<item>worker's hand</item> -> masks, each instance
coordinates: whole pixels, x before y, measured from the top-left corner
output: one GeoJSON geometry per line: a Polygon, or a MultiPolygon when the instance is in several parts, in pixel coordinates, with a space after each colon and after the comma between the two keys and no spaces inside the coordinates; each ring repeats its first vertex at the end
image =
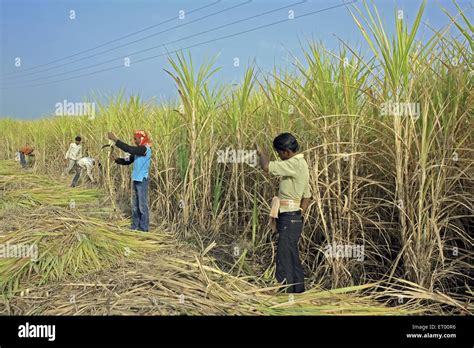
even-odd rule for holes
{"type": "Polygon", "coordinates": [[[108,139],[112,140],[113,141],[117,141],[118,139],[114,133],[112,132],[108,132],[108,139]]]}

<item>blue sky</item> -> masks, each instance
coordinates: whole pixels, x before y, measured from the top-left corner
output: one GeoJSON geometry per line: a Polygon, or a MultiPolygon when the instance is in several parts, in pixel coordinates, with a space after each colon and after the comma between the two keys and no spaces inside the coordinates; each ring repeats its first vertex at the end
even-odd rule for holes
{"type": "MultiPolygon", "coordinates": [[[[0,86],[0,117],[35,118],[53,114],[56,103],[64,101],[79,102],[92,95],[114,95],[124,88],[126,95],[139,94],[146,99],[176,98],[176,90],[170,78],[162,69],[170,69],[165,53],[199,43],[286,19],[290,10],[294,11],[294,19],[275,25],[191,48],[191,52],[196,66],[204,60],[218,56],[215,64],[222,68],[214,78],[220,83],[238,83],[249,62],[255,61],[258,67],[264,71],[271,70],[273,66],[291,66],[289,53],[300,56],[302,43],[313,39],[323,43],[328,49],[337,49],[340,38],[367,55],[369,52],[346,7],[329,8],[351,0],[310,0],[300,4],[301,0],[254,0],[248,3],[244,0],[205,0],[0,0],[0,86]],[[242,19],[286,6],[291,7],[191,38],[186,37],[242,19]],[[76,54],[165,21],[164,24],[82,54],[76,54]],[[162,31],[166,32],[102,54],[98,53],[162,31]],[[95,71],[123,65],[124,57],[130,57],[130,67],[122,67],[102,72],[95,71]],[[130,53],[165,44],[169,44],[135,55],[130,53]],[[140,59],[162,54],[163,56],[137,63],[140,59]],[[15,58],[21,58],[21,67],[15,67],[15,58]],[[178,19],[180,9],[185,12],[185,19],[178,19]],[[299,18],[297,17],[318,10],[322,12],[299,18]],[[110,60],[109,63],[87,68],[88,66],[110,60]],[[233,66],[236,56],[240,62],[240,67],[233,66]],[[207,5],[203,10],[187,13],[207,5]],[[70,18],[71,11],[75,11],[75,19],[70,18]],[[87,77],[74,77],[90,73],[87,77]],[[75,57],[58,60],[71,55],[75,57]],[[69,78],[65,81],[53,82],[69,78]]],[[[421,0],[373,0],[386,23],[389,32],[393,26],[394,11],[401,8],[409,21],[414,19],[421,0]]],[[[424,22],[435,28],[441,28],[450,22],[441,10],[442,6],[452,13],[456,13],[453,1],[429,0],[424,15],[424,22]]],[[[461,8],[471,8],[469,15],[472,19],[472,6],[470,0],[457,0],[461,8]]],[[[430,30],[423,25],[419,33],[429,37],[430,30]]],[[[363,8],[360,0],[354,5],[363,8]]]]}

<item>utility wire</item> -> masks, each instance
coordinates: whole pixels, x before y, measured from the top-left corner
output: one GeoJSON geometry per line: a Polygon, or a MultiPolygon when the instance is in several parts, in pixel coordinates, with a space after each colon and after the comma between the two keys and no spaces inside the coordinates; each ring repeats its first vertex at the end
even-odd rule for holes
{"type": "MultiPolygon", "coordinates": [[[[258,30],[301,18],[316,14],[334,9],[352,4],[358,1],[354,0],[353,1],[329,7],[315,11],[309,12],[305,14],[293,17],[295,19],[286,19],[263,25],[232,34],[227,35],[205,41],[192,45],[184,47],[162,54],[152,56],[141,59],[133,62],[135,64],[182,51],[183,50],[192,48],[196,47],[228,38],[233,37],[258,30]]],[[[1,87],[0,89],[33,87],[40,86],[48,84],[61,82],[75,79],[83,77],[97,74],[103,72],[126,67],[122,64],[108,68],[99,70],[97,70],[92,72],[74,76],[67,78],[58,80],[50,81],[38,84],[29,85],[25,86],[7,87],[1,87]]]]}
{"type": "MultiPolygon", "coordinates": [[[[60,58],[54,60],[43,64],[20,70],[21,71],[15,71],[3,74],[3,76],[11,75],[16,74],[22,74],[25,72],[46,66],[83,54],[97,49],[106,46],[110,44],[143,32],[170,22],[175,20],[176,18],[175,16],[164,21],[145,28],[139,30],[126,35],[106,42],[88,49],[60,58]]],[[[204,9],[215,5],[221,2],[223,0],[218,0],[212,3],[190,11],[186,13],[189,14],[200,11],[204,9]]]]}
{"type": "MultiPolygon", "coordinates": [[[[171,44],[185,40],[217,30],[221,29],[225,27],[229,26],[256,18],[290,7],[296,6],[306,2],[308,0],[303,0],[303,1],[268,11],[236,21],[213,28],[179,39],[172,41],[167,42],[159,45],[132,52],[126,55],[126,57],[132,56],[171,44]]],[[[119,59],[123,59],[123,56],[96,63],[86,66],[81,67],[76,69],[51,75],[28,80],[20,81],[7,82],[7,84],[20,84],[34,82],[55,77],[66,75],[71,73],[89,69],[98,66],[113,62],[119,59]]]]}
{"type": "MultiPolygon", "coordinates": [[[[167,29],[127,43],[119,45],[103,51],[84,57],[74,60],[70,62],[61,64],[41,70],[28,73],[24,74],[20,76],[13,76],[8,79],[16,78],[20,78],[31,75],[47,71],[52,70],[65,66],[97,56],[127,46],[137,43],[158,35],[169,31],[175,29],[191,24],[216,15],[229,11],[233,9],[250,3],[253,0],[248,0],[247,2],[235,5],[211,14],[209,14],[195,20],[167,29]]],[[[21,82],[27,82],[31,80],[26,81],[18,81],[21,82]]]]}

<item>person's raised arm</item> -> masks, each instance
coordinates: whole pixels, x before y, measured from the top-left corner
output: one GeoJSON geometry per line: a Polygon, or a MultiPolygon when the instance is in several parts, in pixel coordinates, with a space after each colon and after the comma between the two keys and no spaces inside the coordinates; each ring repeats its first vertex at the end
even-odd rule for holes
{"type": "Polygon", "coordinates": [[[117,140],[115,145],[123,151],[135,156],[145,156],[146,152],[146,147],[144,146],[132,146],[125,143],[118,139],[117,140]]]}
{"type": "Polygon", "coordinates": [[[146,153],[146,146],[132,146],[125,143],[117,138],[114,133],[110,132],[108,134],[108,138],[113,141],[115,142],[116,146],[122,150],[123,151],[135,156],[144,156],[146,153]]]}

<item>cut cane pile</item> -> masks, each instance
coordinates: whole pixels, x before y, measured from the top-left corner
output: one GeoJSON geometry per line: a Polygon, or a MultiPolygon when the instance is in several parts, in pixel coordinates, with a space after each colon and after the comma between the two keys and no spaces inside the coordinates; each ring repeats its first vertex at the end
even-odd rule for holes
{"type": "Polygon", "coordinates": [[[256,277],[233,276],[221,270],[208,254],[213,245],[200,252],[181,241],[163,227],[155,227],[148,233],[133,232],[127,229],[129,222],[112,211],[101,192],[92,189],[68,188],[66,182],[19,169],[18,163],[0,160],[0,245],[35,245],[38,252],[35,258],[0,257],[0,313],[10,315],[261,315],[391,315],[429,313],[432,309],[430,305],[421,306],[416,299],[421,298],[422,290],[408,285],[398,288],[397,295],[403,294],[407,300],[401,306],[388,306],[387,292],[375,296],[374,288],[383,286],[379,283],[332,290],[312,289],[303,294],[287,295],[277,285],[269,287],[256,277]],[[71,208],[71,199],[76,203],[71,208]]]}

